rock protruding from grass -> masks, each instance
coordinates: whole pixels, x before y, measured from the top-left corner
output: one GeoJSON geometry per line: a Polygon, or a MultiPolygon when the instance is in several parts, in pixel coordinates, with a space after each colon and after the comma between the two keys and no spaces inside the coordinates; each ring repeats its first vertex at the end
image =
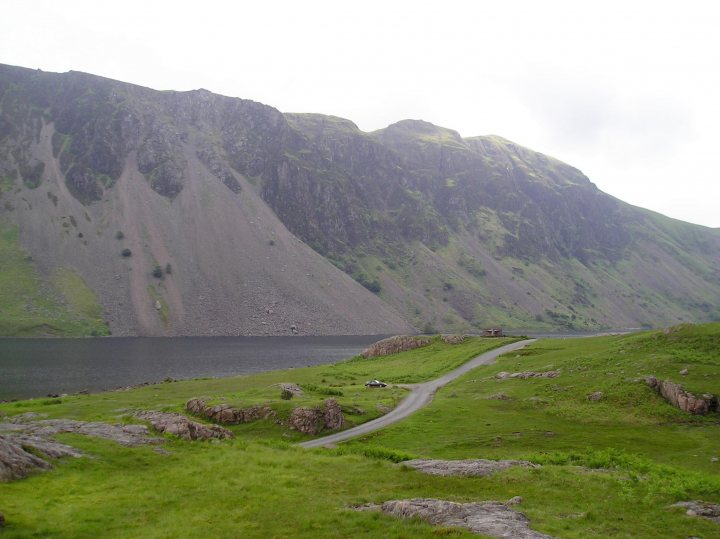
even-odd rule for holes
{"type": "Polygon", "coordinates": [[[650,376],[644,380],[648,386],[658,392],[664,399],[677,408],[691,414],[700,415],[704,415],[712,411],[720,411],[718,399],[715,395],[705,394],[700,398],[684,390],[682,386],[669,380],[659,381],[655,376],[650,376]]]}
{"type": "Polygon", "coordinates": [[[186,404],[186,409],[191,413],[211,420],[219,423],[232,425],[247,423],[258,420],[276,417],[276,412],[269,407],[264,405],[257,405],[246,408],[236,408],[227,404],[208,405],[203,398],[192,398],[186,404]]]}
{"type": "Polygon", "coordinates": [[[143,425],[116,425],[99,422],[86,422],[67,419],[35,420],[40,414],[28,413],[12,417],[0,424],[0,477],[0,481],[7,481],[24,477],[36,469],[48,469],[52,466],[43,458],[79,457],[83,454],[74,448],[50,439],[51,436],[63,433],[73,433],[108,439],[126,446],[132,446],[163,441],[159,438],[149,436],[147,427],[143,425]]]}
{"type": "Polygon", "coordinates": [[[507,396],[505,393],[495,393],[495,394],[485,397],[486,400],[493,401],[507,401],[512,400],[512,397],[507,396]]]}
{"type": "Polygon", "coordinates": [[[228,439],[233,437],[233,433],[222,427],[215,425],[207,425],[193,421],[182,414],[152,411],[138,412],[136,417],[150,422],[154,429],[161,433],[165,433],[174,435],[186,440],[228,439]]]}
{"type": "Polygon", "coordinates": [[[322,406],[312,408],[300,407],[293,409],[289,419],[289,427],[300,432],[305,434],[314,435],[323,430],[339,430],[343,428],[346,422],[339,404],[335,399],[327,399],[322,406]]]}
{"type": "Polygon", "coordinates": [[[401,465],[411,467],[425,474],[444,476],[488,476],[494,473],[514,467],[533,468],[539,467],[539,465],[526,461],[516,460],[488,460],[484,459],[450,460],[416,459],[403,462],[401,465]]]}
{"type": "Polygon", "coordinates": [[[687,501],[685,502],[679,502],[671,506],[674,507],[681,507],[686,509],[686,514],[689,516],[694,516],[708,519],[716,523],[720,524],[720,504],[716,504],[699,501],[687,501]]]}
{"type": "Polygon", "coordinates": [[[431,499],[412,499],[408,500],[394,500],[383,503],[380,508],[385,513],[405,519],[417,517],[429,522],[434,525],[466,528],[472,532],[500,538],[527,539],[553,539],[551,536],[534,531],[529,526],[530,522],[525,515],[512,509],[505,504],[494,501],[471,503],[457,503],[443,500],[431,499]]]}
{"type": "Polygon", "coordinates": [[[447,344],[451,344],[451,345],[463,343],[465,339],[465,336],[460,334],[441,334],[441,340],[447,344]]]}
{"type": "Polygon", "coordinates": [[[373,344],[361,352],[361,357],[368,358],[384,356],[402,352],[430,345],[432,342],[432,338],[427,336],[414,336],[400,335],[384,339],[373,344]]]}
{"type": "Polygon", "coordinates": [[[495,393],[497,394],[490,395],[486,397],[486,400],[510,400],[513,398],[503,393],[495,393]]]}
{"type": "Polygon", "coordinates": [[[495,379],[518,379],[541,378],[555,378],[560,375],[560,371],[554,370],[550,370],[552,371],[538,372],[531,371],[511,373],[505,372],[500,372],[495,375],[495,379]]]}
{"type": "Polygon", "coordinates": [[[143,425],[121,425],[98,422],[88,422],[66,419],[53,419],[25,422],[16,417],[10,419],[10,423],[0,423],[0,432],[5,433],[9,432],[20,433],[45,438],[62,433],[73,433],[102,438],[111,440],[126,446],[135,446],[144,444],[160,442],[160,438],[149,436],[147,427],[143,425]]]}
{"type": "Polygon", "coordinates": [[[44,470],[52,468],[50,464],[39,455],[43,455],[52,458],[69,457],[67,456],[77,457],[82,456],[80,452],[73,448],[64,444],[34,436],[17,434],[13,435],[0,435],[0,483],[22,478],[39,469],[44,470]]]}
{"type": "Polygon", "coordinates": [[[280,383],[279,386],[282,391],[287,391],[291,392],[294,396],[299,396],[303,395],[303,391],[301,387],[297,384],[293,383],[280,383]]]}

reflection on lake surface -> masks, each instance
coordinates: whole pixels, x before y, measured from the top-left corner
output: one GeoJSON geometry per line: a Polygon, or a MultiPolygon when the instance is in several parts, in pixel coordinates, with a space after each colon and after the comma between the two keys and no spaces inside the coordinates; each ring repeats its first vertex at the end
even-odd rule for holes
{"type": "Polygon", "coordinates": [[[354,356],[371,343],[383,336],[340,336],[296,337],[208,337],[61,339],[0,339],[0,400],[18,399],[83,391],[98,391],[147,382],[161,381],[167,378],[182,379],[201,377],[219,377],[281,369],[331,363],[354,356]]]}

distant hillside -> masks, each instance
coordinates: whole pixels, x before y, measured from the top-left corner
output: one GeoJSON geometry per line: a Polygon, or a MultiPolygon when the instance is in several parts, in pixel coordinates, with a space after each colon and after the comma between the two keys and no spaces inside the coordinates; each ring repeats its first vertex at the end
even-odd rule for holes
{"type": "Polygon", "coordinates": [[[0,295],[0,331],[7,333],[103,333],[103,319],[114,334],[282,334],[387,333],[437,329],[472,331],[489,324],[531,329],[586,329],[667,325],[678,322],[720,319],[720,231],[676,221],[624,203],[598,190],[578,169],[495,136],[462,139],[455,131],[408,119],[373,133],[362,132],[349,120],[314,114],[285,114],[256,102],[216,95],[207,91],[161,92],[81,73],[56,74],[0,65],[0,223],[9,242],[17,228],[19,243],[9,246],[31,270],[22,294],[53,303],[40,310],[21,300],[8,307],[0,295]],[[59,289],[57,274],[70,275],[77,286],[59,289]],[[76,291],[82,288],[85,308],[77,308],[76,291]],[[87,301],[98,302],[94,312],[87,301]]]}

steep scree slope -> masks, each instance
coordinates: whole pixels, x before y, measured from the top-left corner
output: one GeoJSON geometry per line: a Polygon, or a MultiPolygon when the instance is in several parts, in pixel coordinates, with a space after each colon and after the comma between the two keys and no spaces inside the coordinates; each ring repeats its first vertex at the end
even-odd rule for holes
{"type": "Polygon", "coordinates": [[[376,132],[364,133],[348,120],[315,114],[285,114],[256,102],[215,95],[207,91],[161,92],[81,73],[54,74],[0,65],[0,226],[18,226],[20,241],[41,274],[48,278],[59,268],[68,268],[94,290],[114,334],[284,334],[294,325],[302,333],[389,333],[419,329],[473,330],[490,323],[519,327],[576,329],[649,325],[720,318],[720,231],[675,221],[632,206],[601,192],[577,169],[496,136],[463,138],[455,131],[408,119],[376,132]]]}

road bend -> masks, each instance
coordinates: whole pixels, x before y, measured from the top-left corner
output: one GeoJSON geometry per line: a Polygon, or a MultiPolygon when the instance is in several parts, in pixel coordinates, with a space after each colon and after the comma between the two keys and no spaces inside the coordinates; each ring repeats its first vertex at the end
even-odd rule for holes
{"type": "Polygon", "coordinates": [[[535,341],[537,339],[529,339],[506,345],[489,351],[470,360],[454,370],[437,379],[422,383],[404,386],[410,388],[410,393],[390,412],[378,418],[347,430],[298,444],[300,447],[309,448],[327,446],[376,431],[403,420],[418,410],[429,404],[437,390],[478,366],[491,364],[497,357],[503,354],[521,349],[535,341]]]}

